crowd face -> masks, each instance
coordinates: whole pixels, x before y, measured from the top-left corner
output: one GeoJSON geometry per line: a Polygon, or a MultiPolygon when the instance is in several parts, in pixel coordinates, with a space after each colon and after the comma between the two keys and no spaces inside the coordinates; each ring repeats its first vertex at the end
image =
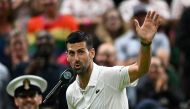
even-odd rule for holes
{"type": "Polygon", "coordinates": [[[87,47],[86,42],[78,42],[80,43],[75,43],[71,44],[69,43],[67,44],[67,48],[68,52],[67,59],[71,66],[76,72],[77,74],[81,74],[81,75],[86,72],[87,72],[87,71],[89,68],[91,63],[92,63],[95,53],[94,49],[93,48],[89,49],[87,47]]]}
{"type": "Polygon", "coordinates": [[[155,57],[154,56],[151,60],[151,63],[148,75],[152,80],[156,80],[161,73],[163,68],[161,64],[161,60],[159,58],[155,57]]]}
{"type": "Polygon", "coordinates": [[[100,65],[102,65],[110,67],[116,65],[117,60],[116,56],[116,52],[114,46],[110,44],[104,44],[100,46],[98,50],[96,58],[96,62],[100,65]]]}
{"type": "Polygon", "coordinates": [[[18,58],[22,58],[23,55],[27,54],[28,50],[28,45],[27,41],[25,37],[21,35],[17,35],[19,36],[12,37],[12,39],[10,41],[10,49],[11,53],[15,53],[13,54],[18,58]]]}
{"type": "Polygon", "coordinates": [[[39,106],[42,102],[42,96],[37,94],[35,96],[29,97],[31,96],[23,97],[17,97],[15,98],[15,102],[16,106],[20,109],[39,109],[39,106]]]}
{"type": "Polygon", "coordinates": [[[1,0],[0,3],[0,16],[3,17],[8,16],[10,13],[9,12],[11,8],[11,5],[9,4],[11,4],[9,0],[1,0]]]}
{"type": "Polygon", "coordinates": [[[122,26],[122,22],[118,11],[116,10],[112,10],[108,12],[105,14],[105,16],[104,20],[106,28],[110,31],[114,32],[118,31],[121,27],[122,26]]]}

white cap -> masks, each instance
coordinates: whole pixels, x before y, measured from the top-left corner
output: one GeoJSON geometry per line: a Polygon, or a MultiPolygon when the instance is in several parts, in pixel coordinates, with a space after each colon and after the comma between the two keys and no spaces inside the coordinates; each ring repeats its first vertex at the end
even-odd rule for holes
{"type": "Polygon", "coordinates": [[[30,75],[24,75],[19,77],[18,77],[9,82],[9,84],[7,86],[7,93],[12,96],[16,95],[15,94],[15,90],[20,87],[25,85],[25,82],[24,82],[26,79],[29,83],[29,84],[34,86],[39,87],[40,91],[41,89],[41,92],[44,92],[46,90],[47,86],[47,81],[44,79],[38,76],[30,75]]]}

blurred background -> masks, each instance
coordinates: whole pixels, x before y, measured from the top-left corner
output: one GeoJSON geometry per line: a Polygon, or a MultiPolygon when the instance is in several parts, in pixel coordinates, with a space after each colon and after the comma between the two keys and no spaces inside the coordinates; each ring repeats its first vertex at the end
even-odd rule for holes
{"type": "MultiPolygon", "coordinates": [[[[155,107],[160,107],[162,109],[190,109],[190,89],[189,85],[190,81],[190,75],[189,71],[190,65],[190,9],[190,0],[0,0],[0,109],[16,109],[13,100],[6,92],[7,83],[11,80],[19,76],[27,74],[31,74],[40,76],[44,78],[48,81],[48,88],[43,96],[45,97],[58,81],[61,73],[69,65],[66,59],[66,49],[65,40],[71,32],[79,30],[84,31],[92,35],[96,52],[96,56],[94,60],[97,64],[106,66],[123,65],[129,65],[135,62],[140,48],[140,44],[134,28],[133,21],[136,18],[142,26],[147,10],[153,10],[160,14],[160,19],[161,25],[152,43],[152,59],[149,72],[144,77],[140,78],[139,83],[136,87],[131,87],[127,88],[127,93],[129,101],[130,109],[158,109],[155,107]]],[[[67,109],[65,93],[67,87],[64,87],[58,97],[53,98],[41,106],[42,109],[67,109]]]]}

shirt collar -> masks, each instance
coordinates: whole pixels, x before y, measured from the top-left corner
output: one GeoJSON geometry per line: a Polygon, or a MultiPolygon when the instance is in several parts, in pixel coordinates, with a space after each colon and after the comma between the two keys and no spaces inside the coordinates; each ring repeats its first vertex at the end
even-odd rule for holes
{"type": "Polygon", "coordinates": [[[96,86],[98,79],[99,73],[99,69],[97,64],[93,63],[93,68],[90,78],[89,82],[87,86],[96,86]]]}

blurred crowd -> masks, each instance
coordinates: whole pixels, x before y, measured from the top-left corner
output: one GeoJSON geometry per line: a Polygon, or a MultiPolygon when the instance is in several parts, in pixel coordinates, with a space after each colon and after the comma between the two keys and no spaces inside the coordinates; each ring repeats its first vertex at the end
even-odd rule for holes
{"type": "MultiPolygon", "coordinates": [[[[127,88],[127,92],[129,101],[130,109],[157,109],[156,106],[165,109],[189,109],[190,105],[190,88],[188,84],[190,81],[190,74],[188,71],[190,67],[190,39],[189,35],[190,27],[190,0],[0,0],[0,109],[16,109],[12,99],[6,92],[6,87],[9,81],[21,75],[30,74],[42,77],[48,82],[48,87],[45,93],[42,94],[44,98],[59,80],[60,75],[69,65],[66,58],[66,49],[65,40],[71,32],[79,30],[84,31],[92,35],[93,39],[93,44],[96,51],[96,56],[94,60],[97,64],[106,66],[123,65],[129,65],[135,63],[140,47],[139,40],[134,27],[133,20],[137,19],[140,25],[142,25],[147,11],[153,10],[159,13],[161,25],[152,43],[152,59],[149,71],[144,77],[140,78],[137,87],[131,87],[127,88]]],[[[67,105],[65,95],[66,87],[64,87],[57,96],[51,99],[40,107],[43,109],[67,109],[67,105]]]]}

